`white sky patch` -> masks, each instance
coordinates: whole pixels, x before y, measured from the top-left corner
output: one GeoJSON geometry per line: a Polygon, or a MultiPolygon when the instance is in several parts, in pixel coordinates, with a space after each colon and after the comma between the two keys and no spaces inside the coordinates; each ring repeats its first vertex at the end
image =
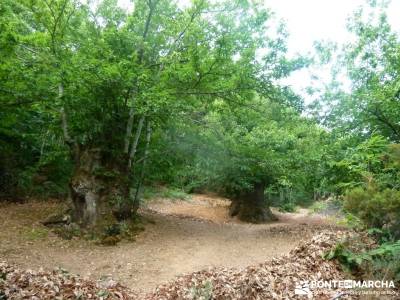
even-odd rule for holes
{"type": "MultiPolygon", "coordinates": [[[[333,41],[342,44],[352,40],[352,35],[347,31],[346,26],[347,20],[358,7],[366,4],[366,0],[264,0],[265,6],[272,9],[276,13],[276,17],[284,20],[290,35],[288,39],[288,53],[291,58],[298,53],[305,54],[312,52],[314,41],[333,41]]],[[[292,86],[295,91],[304,97],[306,103],[310,103],[312,99],[305,93],[305,87],[312,86],[322,85],[329,82],[330,77],[329,68],[324,68],[317,70],[308,69],[295,72],[282,83],[292,86]],[[320,81],[313,79],[313,75],[317,75],[320,79],[320,81]]],[[[390,24],[395,31],[400,32],[400,0],[392,0],[387,11],[390,24]]],[[[133,6],[130,0],[118,0],[119,5],[127,10],[131,10],[133,6]]],[[[187,6],[190,0],[180,0],[176,2],[183,7],[187,6]]],[[[344,85],[348,86],[347,78],[343,78],[344,85]]]]}
{"type": "Polygon", "coordinates": [[[131,12],[133,8],[133,5],[131,1],[129,0],[118,0],[118,5],[122,8],[129,12],[131,12]]]}
{"type": "MultiPolygon", "coordinates": [[[[349,40],[352,37],[346,28],[347,19],[361,5],[366,4],[366,0],[265,0],[265,5],[275,11],[278,17],[284,19],[287,25],[290,36],[288,41],[289,53],[292,54],[299,52],[303,53],[312,50],[313,42],[317,40],[332,40],[341,43],[349,40]]],[[[396,0],[391,3],[389,10],[389,19],[394,28],[400,29],[400,0],[396,0]]]]}
{"type": "MultiPolygon", "coordinates": [[[[264,0],[265,5],[275,11],[278,18],[282,18],[285,22],[290,35],[288,39],[288,53],[290,57],[297,53],[306,54],[313,51],[313,45],[314,41],[333,41],[342,44],[351,41],[353,37],[346,29],[347,20],[358,7],[366,4],[366,0],[264,0]]],[[[295,72],[288,78],[282,82],[291,86],[295,91],[303,96],[306,103],[310,103],[312,100],[305,92],[305,88],[309,86],[320,87],[324,84],[329,82],[330,78],[329,68],[323,68],[319,70],[312,69],[302,70],[295,72]],[[321,81],[312,80],[313,75],[317,75],[321,81]]],[[[395,31],[400,32],[400,0],[392,0],[387,10],[389,22],[395,31]]],[[[348,79],[343,77],[342,80],[345,88],[349,87],[348,79]]]]}

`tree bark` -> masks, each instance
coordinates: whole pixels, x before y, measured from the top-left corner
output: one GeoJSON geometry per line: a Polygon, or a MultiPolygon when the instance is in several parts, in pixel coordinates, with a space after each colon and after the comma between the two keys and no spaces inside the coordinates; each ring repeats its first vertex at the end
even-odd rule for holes
{"type": "Polygon", "coordinates": [[[125,139],[124,148],[124,153],[127,154],[129,153],[129,149],[132,132],[134,117],[134,109],[133,105],[130,109],[129,114],[129,118],[127,124],[125,139]]]}
{"type": "Polygon", "coordinates": [[[98,219],[99,209],[99,203],[101,187],[101,183],[97,180],[93,174],[93,171],[100,166],[99,152],[87,150],[82,152],[78,163],[75,167],[74,173],[72,176],[70,184],[70,194],[74,209],[73,210],[73,221],[84,227],[94,225],[98,219]]]}
{"type": "Polygon", "coordinates": [[[73,208],[72,221],[85,228],[101,228],[119,221],[130,218],[136,212],[133,208],[129,193],[128,182],[124,176],[124,166],[115,162],[110,162],[104,163],[102,157],[101,149],[94,149],[89,149],[81,150],[79,160],[76,166],[70,182],[70,192],[73,208]]]}
{"type": "Polygon", "coordinates": [[[136,211],[139,207],[139,196],[142,188],[142,184],[144,179],[146,164],[149,153],[151,136],[152,131],[151,128],[151,124],[149,120],[147,121],[146,138],[146,143],[143,160],[141,173],[140,176],[136,190],[136,191],[133,202],[133,206],[136,211]]]}
{"type": "Polygon", "coordinates": [[[142,131],[143,125],[145,118],[143,115],[139,121],[138,127],[135,135],[131,150],[129,156],[128,165],[128,169],[129,171],[132,167],[137,149],[138,144],[140,136],[142,131]]]}
{"type": "Polygon", "coordinates": [[[264,195],[265,185],[264,183],[255,183],[252,190],[242,191],[238,192],[234,197],[231,204],[230,211],[230,216],[237,216],[240,220],[252,223],[263,223],[267,222],[276,221],[277,217],[273,215],[268,204],[265,199],[264,195]]]}

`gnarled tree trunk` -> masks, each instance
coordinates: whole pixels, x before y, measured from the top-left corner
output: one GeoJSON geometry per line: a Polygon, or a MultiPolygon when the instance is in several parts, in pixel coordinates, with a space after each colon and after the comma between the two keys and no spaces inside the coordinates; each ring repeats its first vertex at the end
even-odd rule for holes
{"type": "Polygon", "coordinates": [[[242,191],[238,192],[234,197],[230,208],[230,216],[237,216],[241,220],[252,223],[261,223],[275,221],[277,220],[277,217],[273,214],[265,200],[264,193],[265,187],[265,183],[255,183],[252,190],[242,191]]]}
{"type": "Polygon", "coordinates": [[[109,163],[105,164],[102,159],[102,155],[100,149],[89,149],[80,152],[79,159],[70,182],[70,194],[73,205],[73,211],[72,220],[81,226],[87,228],[102,227],[132,216],[135,212],[132,207],[132,201],[130,201],[129,188],[127,188],[128,182],[120,171],[121,167],[116,164],[109,163]]]}

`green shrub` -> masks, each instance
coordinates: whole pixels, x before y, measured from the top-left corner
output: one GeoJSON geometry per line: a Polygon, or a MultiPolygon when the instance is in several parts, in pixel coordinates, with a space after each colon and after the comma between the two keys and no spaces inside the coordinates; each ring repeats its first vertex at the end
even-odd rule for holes
{"type": "Polygon", "coordinates": [[[173,188],[166,188],[168,189],[164,189],[161,193],[161,197],[162,197],[174,200],[190,200],[191,196],[182,190],[173,188]]]}
{"type": "Polygon", "coordinates": [[[212,299],[213,288],[212,283],[211,281],[207,280],[201,286],[197,286],[193,287],[189,290],[190,296],[191,299],[196,300],[208,300],[212,299]]]}
{"type": "Polygon", "coordinates": [[[278,208],[279,211],[282,212],[296,212],[297,208],[298,207],[294,204],[296,203],[290,202],[285,202],[287,203],[282,203],[278,208]]]}
{"type": "Polygon", "coordinates": [[[150,186],[145,188],[143,194],[143,198],[147,200],[151,199],[160,198],[165,198],[173,200],[190,200],[191,196],[184,191],[184,190],[171,187],[152,187],[150,186]]]}
{"type": "Polygon", "coordinates": [[[31,228],[33,229],[28,229],[24,230],[23,235],[29,240],[38,240],[42,239],[47,238],[48,234],[48,230],[44,228],[31,228]]]}
{"type": "MultiPolygon", "coordinates": [[[[376,247],[359,251],[354,251],[354,245],[350,246],[353,242],[347,241],[340,243],[323,257],[326,259],[337,259],[345,270],[359,277],[369,279],[383,280],[384,278],[388,280],[394,280],[397,286],[400,282],[400,240],[395,241],[386,242],[376,247]]],[[[361,248],[370,246],[366,245],[361,242],[361,248]]]]}
{"type": "Polygon", "coordinates": [[[310,212],[315,213],[320,213],[327,210],[328,206],[327,202],[325,201],[315,201],[309,208],[310,212]]]}
{"type": "Polygon", "coordinates": [[[365,229],[365,224],[356,216],[352,214],[347,212],[345,215],[344,219],[342,219],[339,223],[342,225],[347,226],[347,227],[355,230],[358,231],[365,229]]]}
{"type": "Polygon", "coordinates": [[[146,200],[152,199],[158,197],[159,193],[159,189],[156,188],[152,186],[145,186],[143,190],[143,194],[142,197],[145,201],[146,200]]]}
{"type": "Polygon", "coordinates": [[[373,228],[386,229],[392,232],[393,236],[399,238],[400,236],[400,191],[390,189],[386,189],[382,191],[378,191],[372,186],[365,189],[359,187],[351,190],[345,195],[344,202],[344,209],[358,217],[368,228],[373,228]]]}
{"type": "Polygon", "coordinates": [[[120,234],[121,233],[121,229],[119,224],[111,224],[107,226],[106,226],[104,230],[106,235],[109,236],[116,236],[120,234]]]}
{"type": "Polygon", "coordinates": [[[308,208],[310,212],[310,214],[314,214],[331,215],[338,216],[338,215],[342,216],[342,202],[339,198],[335,197],[331,197],[333,198],[329,198],[326,200],[316,201],[309,206],[308,208]]]}

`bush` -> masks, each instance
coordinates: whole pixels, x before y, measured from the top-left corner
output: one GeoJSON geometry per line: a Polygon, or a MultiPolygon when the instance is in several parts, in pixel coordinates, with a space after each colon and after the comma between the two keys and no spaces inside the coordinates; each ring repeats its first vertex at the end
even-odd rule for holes
{"type": "Polygon", "coordinates": [[[396,241],[388,241],[377,246],[373,246],[365,240],[347,240],[339,244],[324,256],[325,259],[337,259],[345,270],[360,278],[382,280],[394,280],[397,287],[400,282],[400,240],[396,241]]]}
{"type": "Polygon", "coordinates": [[[297,208],[295,204],[296,203],[290,202],[285,202],[287,203],[282,203],[278,208],[279,211],[282,212],[296,212],[297,208]]]}
{"type": "Polygon", "coordinates": [[[333,198],[329,198],[326,200],[317,201],[308,207],[310,214],[320,214],[328,216],[330,215],[334,215],[336,216],[341,215],[342,205],[342,203],[340,199],[336,197],[331,197],[333,198]]]}
{"type": "Polygon", "coordinates": [[[174,200],[190,200],[191,196],[184,191],[179,189],[171,188],[166,188],[168,189],[164,189],[161,193],[161,197],[162,197],[174,200]]]}
{"type": "Polygon", "coordinates": [[[326,201],[315,201],[309,208],[310,212],[315,213],[320,213],[326,211],[328,207],[328,205],[326,201]]]}
{"type": "Polygon", "coordinates": [[[344,202],[344,209],[358,217],[368,228],[376,228],[389,230],[395,238],[400,238],[400,191],[390,189],[386,189],[382,191],[378,191],[373,187],[369,186],[367,189],[359,188],[352,189],[345,195],[344,202]]]}
{"type": "Polygon", "coordinates": [[[189,290],[190,296],[191,299],[198,300],[208,300],[212,299],[213,288],[212,283],[212,282],[207,280],[207,281],[202,284],[201,286],[197,286],[193,287],[189,290]]]}
{"type": "Polygon", "coordinates": [[[190,200],[191,198],[190,194],[188,194],[183,190],[175,188],[169,187],[146,187],[144,190],[143,194],[143,198],[147,200],[155,198],[165,198],[173,200],[190,200]]]}

